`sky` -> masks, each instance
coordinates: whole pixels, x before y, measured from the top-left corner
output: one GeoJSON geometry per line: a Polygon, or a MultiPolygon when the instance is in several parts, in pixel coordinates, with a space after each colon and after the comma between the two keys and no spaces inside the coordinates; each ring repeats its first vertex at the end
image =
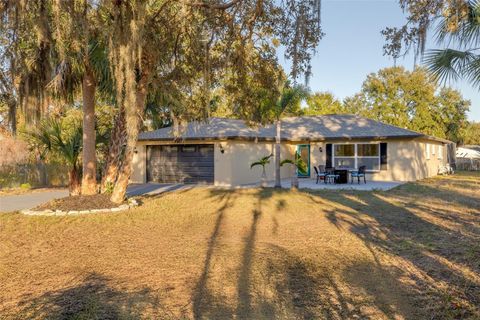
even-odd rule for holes
{"type": "MultiPolygon", "coordinates": [[[[383,56],[383,46],[385,41],[380,31],[386,27],[401,26],[405,21],[405,16],[397,1],[391,0],[322,0],[322,28],[325,35],[317,48],[317,52],[312,61],[312,69],[313,73],[309,85],[312,91],[328,91],[333,93],[337,98],[341,99],[359,92],[362,84],[368,74],[377,71],[382,68],[393,66],[393,59],[383,56]]],[[[448,85],[460,91],[465,98],[471,101],[472,105],[468,114],[469,120],[480,121],[480,92],[468,83],[464,82],[453,82],[448,85]]],[[[413,53],[402,59],[397,60],[397,66],[402,65],[406,68],[412,70],[414,63],[413,53]]],[[[283,53],[279,53],[279,58],[282,65],[288,70],[290,65],[283,57],[283,53]]],[[[426,48],[437,48],[436,42],[429,38],[426,48]]]]}

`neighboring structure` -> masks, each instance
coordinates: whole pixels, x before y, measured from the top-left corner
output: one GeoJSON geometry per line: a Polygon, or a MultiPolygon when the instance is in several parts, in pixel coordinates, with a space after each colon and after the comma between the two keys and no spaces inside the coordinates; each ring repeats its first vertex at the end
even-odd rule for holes
{"type": "Polygon", "coordinates": [[[456,155],[456,159],[457,169],[462,170],[480,170],[480,146],[470,145],[466,145],[461,147],[457,148],[456,155]]]}
{"type": "MultiPolygon", "coordinates": [[[[327,115],[308,117],[292,117],[282,119],[281,144],[281,159],[292,159],[297,150],[308,164],[309,171],[306,177],[314,177],[313,166],[323,165],[336,167],[343,166],[357,168],[361,165],[367,166],[369,180],[392,181],[412,181],[436,175],[440,166],[445,165],[452,157],[447,150],[455,147],[450,141],[429,136],[376,121],[352,115],[327,115]]],[[[247,126],[242,120],[212,118],[205,122],[192,122],[182,128],[175,135],[171,127],[140,134],[134,161],[134,170],[131,181],[136,183],[159,182],[212,183],[219,186],[236,186],[257,183],[261,175],[261,167],[250,168],[251,163],[274,152],[275,128],[271,125],[256,128],[247,126]]],[[[282,178],[287,178],[295,174],[291,166],[286,166],[281,169],[282,178]]],[[[274,165],[273,161],[267,168],[268,179],[273,180],[274,165]]]]}

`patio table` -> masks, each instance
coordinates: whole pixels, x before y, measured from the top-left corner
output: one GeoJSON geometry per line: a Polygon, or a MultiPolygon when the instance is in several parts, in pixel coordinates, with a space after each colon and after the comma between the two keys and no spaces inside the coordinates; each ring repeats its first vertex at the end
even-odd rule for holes
{"type": "Polygon", "coordinates": [[[340,178],[336,179],[336,183],[340,184],[344,184],[348,183],[349,172],[354,171],[356,171],[356,169],[352,168],[336,168],[334,172],[335,172],[336,175],[339,175],[339,177],[340,178]]]}

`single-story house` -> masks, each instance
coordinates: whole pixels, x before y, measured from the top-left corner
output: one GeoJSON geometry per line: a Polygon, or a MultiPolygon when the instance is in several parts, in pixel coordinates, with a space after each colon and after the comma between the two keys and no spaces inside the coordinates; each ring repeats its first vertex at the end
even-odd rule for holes
{"type": "MultiPolygon", "coordinates": [[[[281,120],[281,159],[294,159],[295,152],[299,152],[308,165],[308,173],[300,177],[315,178],[314,166],[338,167],[342,166],[357,168],[362,165],[367,166],[367,179],[381,181],[412,181],[436,175],[440,166],[449,162],[452,142],[354,115],[325,115],[317,116],[287,117],[281,120]]],[[[243,120],[220,118],[211,118],[204,122],[192,122],[174,131],[172,127],[140,133],[134,157],[134,169],[131,179],[133,183],[157,182],[166,183],[178,182],[183,183],[207,183],[219,186],[237,186],[257,183],[261,175],[261,167],[250,168],[251,163],[273,153],[275,140],[275,125],[250,127],[243,120]]],[[[297,174],[290,164],[281,168],[282,179],[297,174]]],[[[271,164],[267,165],[267,176],[269,180],[274,180],[274,166],[272,158],[271,164]]]]}

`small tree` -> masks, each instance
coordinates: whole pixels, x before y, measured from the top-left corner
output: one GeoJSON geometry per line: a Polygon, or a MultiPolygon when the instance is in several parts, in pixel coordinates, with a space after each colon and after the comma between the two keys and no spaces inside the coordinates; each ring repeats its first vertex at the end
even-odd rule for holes
{"type": "Polygon", "coordinates": [[[261,186],[262,187],[266,187],[267,185],[267,180],[266,171],[265,169],[266,165],[270,163],[270,159],[273,155],[271,154],[262,158],[258,161],[252,163],[250,167],[251,169],[254,167],[259,165],[262,166],[261,186]]]}
{"type": "Polygon", "coordinates": [[[281,117],[289,114],[289,111],[300,105],[301,101],[309,97],[309,92],[307,88],[303,86],[297,85],[290,87],[289,83],[287,82],[282,90],[281,95],[278,100],[274,103],[273,107],[275,130],[275,183],[274,188],[281,188],[280,165],[281,167],[280,158],[281,130],[281,117]]]}
{"type": "Polygon", "coordinates": [[[58,155],[70,166],[69,175],[69,191],[70,195],[76,195],[80,194],[80,189],[81,185],[80,180],[79,158],[82,146],[82,130],[81,126],[76,126],[70,130],[66,130],[62,125],[60,121],[54,119],[50,119],[42,122],[38,129],[26,133],[30,141],[33,145],[40,152],[41,158],[45,158],[48,153],[58,155]]]}
{"type": "Polygon", "coordinates": [[[297,173],[306,174],[308,171],[307,165],[298,152],[297,153],[296,151],[294,160],[286,159],[282,161],[281,160],[280,166],[282,166],[285,164],[290,164],[294,165],[295,170],[293,176],[292,175],[291,187],[293,188],[297,188],[299,187],[299,183],[297,173]]]}

